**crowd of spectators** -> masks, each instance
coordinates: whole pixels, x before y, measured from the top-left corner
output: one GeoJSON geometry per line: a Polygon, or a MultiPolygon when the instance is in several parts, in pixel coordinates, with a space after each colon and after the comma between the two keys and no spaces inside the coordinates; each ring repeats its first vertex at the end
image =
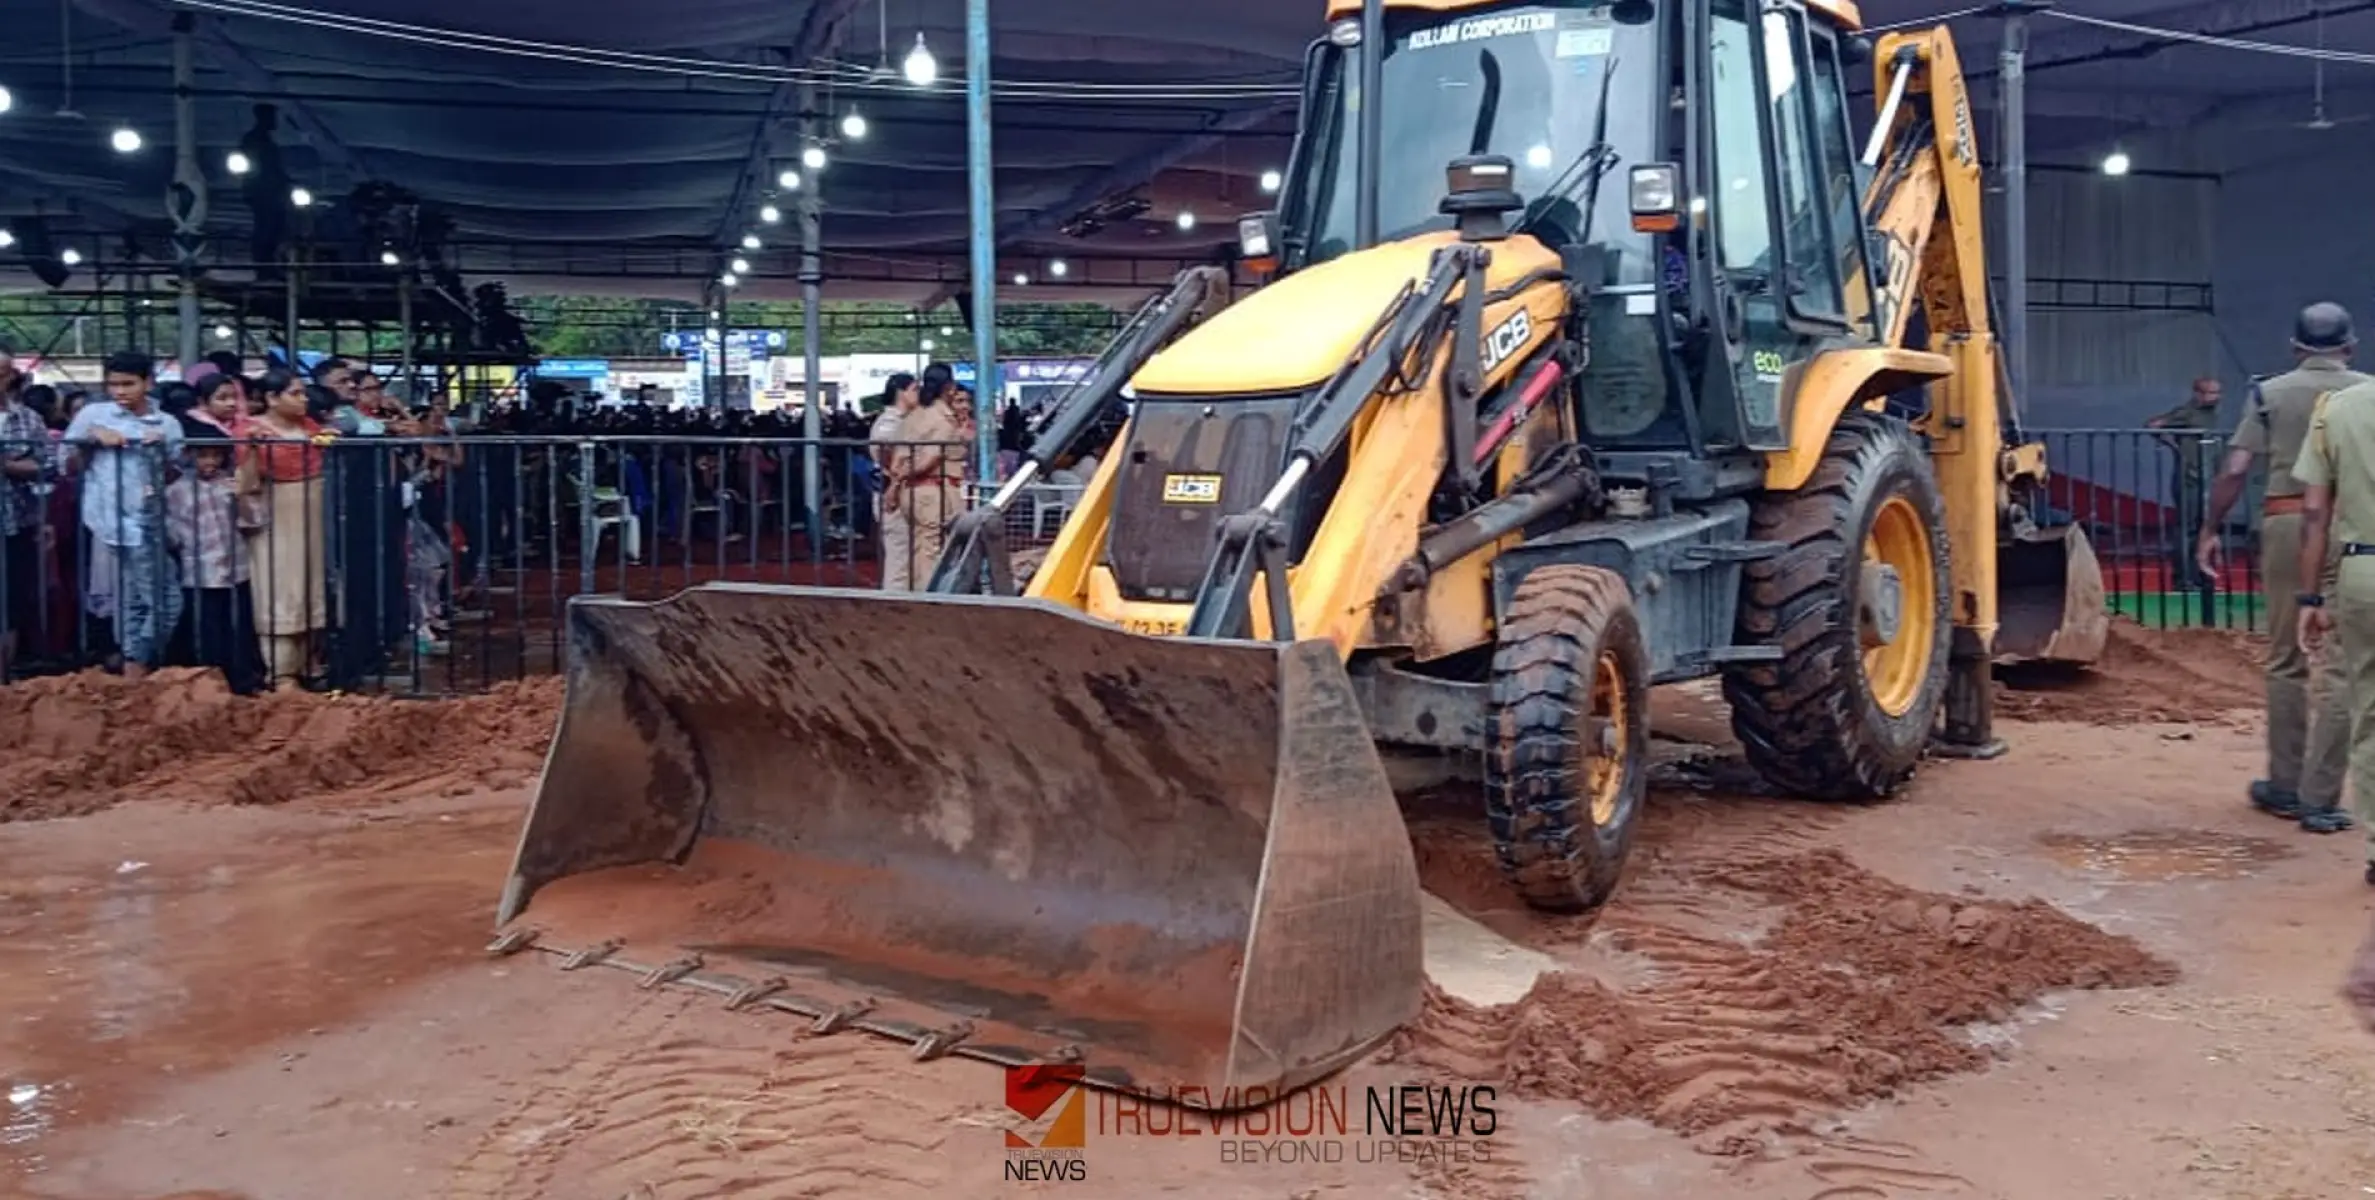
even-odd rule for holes
{"type": "MultiPolygon", "coordinates": [[[[479,617],[501,571],[575,551],[581,565],[606,552],[602,531],[619,526],[618,557],[640,562],[645,528],[691,547],[807,533],[803,412],[666,408],[637,400],[603,403],[540,386],[527,396],[450,409],[442,395],[414,395],[363,364],[331,357],[300,373],[273,364],[257,372],[231,353],[212,355],[177,381],[159,383],[148,357],[127,351],[105,360],[101,392],[34,385],[0,348],[0,672],[99,665],[134,676],[164,664],[218,667],[240,692],[283,686],[350,688],[400,666],[450,654],[455,623],[479,617]]],[[[946,444],[930,455],[885,450],[900,418],[900,389],[826,412],[819,458],[822,544],[799,553],[856,560],[881,558],[886,541],[930,549],[976,479],[974,400],[941,364],[924,373],[944,407],[932,427],[946,444]],[[929,462],[942,497],[921,499],[910,473],[929,462]],[[885,523],[931,523],[920,538],[885,523]]],[[[1013,469],[1027,435],[1027,418],[1012,406],[1000,417],[998,474],[1013,469]]],[[[906,580],[930,572],[925,561],[899,573],[906,580]]]]}

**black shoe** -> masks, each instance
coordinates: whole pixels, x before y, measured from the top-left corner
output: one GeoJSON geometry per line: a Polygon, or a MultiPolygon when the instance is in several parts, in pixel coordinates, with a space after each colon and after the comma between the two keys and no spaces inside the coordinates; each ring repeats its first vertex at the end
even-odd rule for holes
{"type": "Polygon", "coordinates": [[[2346,832],[2355,828],[2355,821],[2337,807],[2328,807],[2305,809],[2299,823],[2304,832],[2318,834],[2332,834],[2346,832]]]}
{"type": "Polygon", "coordinates": [[[2306,813],[2297,794],[2293,789],[2280,789],[2265,780],[2255,780],[2249,788],[2250,801],[2253,806],[2270,815],[2287,820],[2300,820],[2306,813]]]}

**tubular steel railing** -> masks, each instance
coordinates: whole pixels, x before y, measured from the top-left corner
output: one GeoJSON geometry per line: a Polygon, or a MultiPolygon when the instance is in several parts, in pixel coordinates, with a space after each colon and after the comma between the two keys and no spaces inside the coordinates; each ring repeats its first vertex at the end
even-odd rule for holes
{"type": "MultiPolygon", "coordinates": [[[[958,476],[964,447],[951,445],[948,470],[885,495],[885,462],[907,464],[941,447],[826,439],[817,443],[819,512],[807,510],[807,441],[795,438],[467,436],[437,439],[358,437],[264,444],[224,438],[119,447],[0,441],[0,630],[0,665],[7,679],[93,667],[214,666],[243,691],[274,686],[423,695],[461,693],[560,669],[565,606],[583,593],[658,599],[700,582],[724,580],[851,588],[881,588],[899,548],[910,548],[915,585],[931,574],[929,528],[984,498],[989,488],[958,476]]],[[[2108,429],[2046,431],[2054,515],[2085,528],[2104,571],[2110,609],[2148,626],[2260,627],[2263,622],[2256,537],[2259,479],[2223,523],[2224,567],[2214,578],[2193,566],[2195,541],[2226,444],[2220,435],[2108,429]]],[[[1053,538],[1080,495],[1080,477],[1059,472],[1008,509],[1009,540],[1023,568],[1053,538]]]]}

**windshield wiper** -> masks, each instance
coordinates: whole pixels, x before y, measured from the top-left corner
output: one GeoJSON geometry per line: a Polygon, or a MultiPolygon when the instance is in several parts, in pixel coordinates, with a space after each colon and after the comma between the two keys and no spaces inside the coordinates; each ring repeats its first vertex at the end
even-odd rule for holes
{"type": "Polygon", "coordinates": [[[1528,208],[1513,232],[1524,233],[1580,186],[1588,186],[1581,225],[1575,232],[1577,237],[1588,237],[1593,226],[1600,183],[1621,158],[1608,140],[1609,108],[1613,82],[1620,64],[1620,58],[1610,56],[1603,80],[1592,142],[1528,208]]]}
{"type": "Polygon", "coordinates": [[[1483,89],[1478,111],[1472,132],[1469,154],[1473,156],[1484,155],[1491,144],[1491,136],[1496,125],[1502,90],[1502,72],[1497,57],[1488,50],[1479,49],[1479,70],[1483,80],[1483,89]]]}

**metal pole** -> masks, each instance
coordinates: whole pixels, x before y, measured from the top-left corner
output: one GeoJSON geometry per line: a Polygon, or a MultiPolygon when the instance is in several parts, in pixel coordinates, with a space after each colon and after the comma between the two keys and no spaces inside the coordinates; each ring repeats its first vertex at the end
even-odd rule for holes
{"type": "Polygon", "coordinates": [[[1379,208],[1382,156],[1382,61],[1385,51],[1384,0],[1364,0],[1361,25],[1356,196],[1356,244],[1361,250],[1376,245],[1381,236],[1379,208]]]}
{"type": "Polygon", "coordinates": [[[2000,65],[2004,124],[2006,208],[2003,252],[2008,296],[2004,305],[2004,331],[2015,412],[2023,411],[2022,399],[2031,380],[2029,314],[2028,163],[2026,138],[2025,63],[2028,35],[2027,9],[2016,4],[2008,12],[2000,65]]]}
{"type": "Polygon", "coordinates": [[[287,360],[285,365],[293,373],[302,373],[299,354],[300,284],[299,253],[295,239],[290,239],[284,250],[288,260],[288,268],[285,278],[286,302],[285,351],[287,360]]]}
{"type": "Polygon", "coordinates": [[[417,394],[416,365],[414,338],[414,293],[411,266],[408,261],[398,281],[398,290],[401,348],[401,376],[404,386],[403,396],[407,403],[417,403],[428,399],[417,394]]]}
{"type": "MultiPolygon", "coordinates": [[[[802,432],[806,441],[802,463],[803,491],[810,547],[822,547],[824,534],[821,505],[822,372],[821,263],[822,180],[819,173],[811,172],[800,201],[801,247],[800,269],[802,292],[804,364],[806,403],[802,432]]],[[[810,144],[821,142],[822,128],[814,85],[802,85],[800,99],[810,144]]]]}
{"type": "Polygon", "coordinates": [[[173,18],[174,113],[175,117],[175,172],[168,190],[168,214],[174,220],[178,284],[178,355],[183,379],[187,379],[200,354],[200,310],[198,292],[198,257],[203,243],[202,232],[207,210],[205,177],[199,161],[197,136],[192,13],[183,10],[173,18]]]}
{"type": "Polygon", "coordinates": [[[989,0],[966,0],[966,71],[971,270],[974,313],[977,418],[980,432],[978,478],[994,479],[996,460],[995,419],[982,417],[980,408],[995,412],[997,304],[996,253],[993,182],[989,0]]]}

